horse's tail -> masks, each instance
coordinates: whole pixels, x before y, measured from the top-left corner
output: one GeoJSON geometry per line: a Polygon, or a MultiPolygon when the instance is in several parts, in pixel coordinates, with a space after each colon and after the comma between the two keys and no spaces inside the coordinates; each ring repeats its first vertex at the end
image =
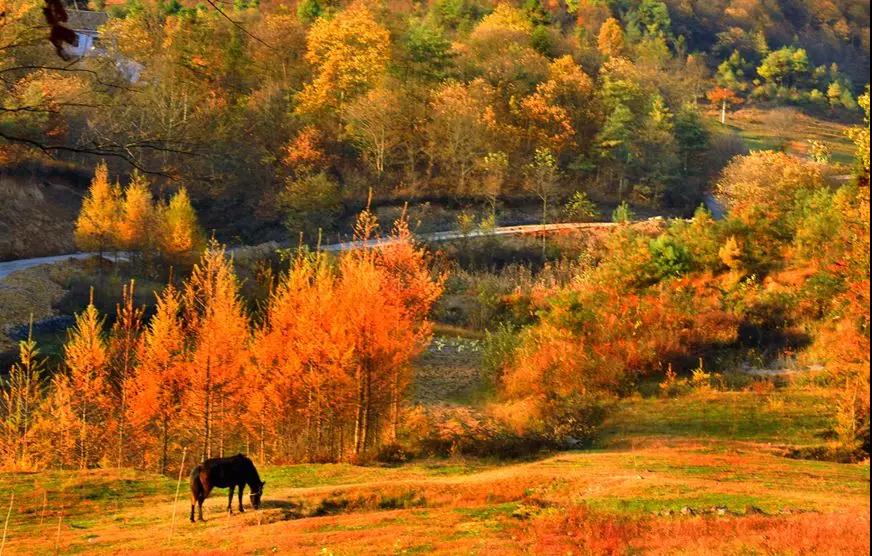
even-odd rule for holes
{"type": "Polygon", "coordinates": [[[201,466],[197,464],[192,470],[190,476],[190,481],[191,493],[194,500],[198,499],[204,489],[200,479],[201,466]]]}

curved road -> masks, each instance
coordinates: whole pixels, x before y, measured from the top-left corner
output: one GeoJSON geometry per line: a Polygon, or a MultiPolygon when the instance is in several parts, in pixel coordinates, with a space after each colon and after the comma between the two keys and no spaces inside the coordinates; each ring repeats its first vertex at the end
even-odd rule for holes
{"type": "MultiPolygon", "coordinates": [[[[424,234],[416,236],[421,242],[438,242],[477,237],[532,234],[541,233],[550,233],[582,229],[609,228],[617,224],[604,222],[592,223],[564,223],[541,225],[537,224],[499,227],[492,230],[474,230],[465,234],[459,231],[447,231],[424,234]]],[[[85,259],[96,256],[96,253],[76,253],[70,254],[17,260],[4,262],[0,262],[0,280],[17,271],[42,265],[49,265],[72,259],[85,259]]],[[[339,243],[322,246],[322,250],[329,252],[337,252],[346,250],[373,247],[385,244],[384,240],[368,240],[339,243]]],[[[246,247],[228,248],[229,254],[246,247]]],[[[117,257],[124,260],[127,256],[122,253],[117,257]]]]}

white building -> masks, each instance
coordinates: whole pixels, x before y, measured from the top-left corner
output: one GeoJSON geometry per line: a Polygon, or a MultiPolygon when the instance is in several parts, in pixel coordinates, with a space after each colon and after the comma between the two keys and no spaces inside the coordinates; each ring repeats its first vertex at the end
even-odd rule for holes
{"type": "Polygon", "coordinates": [[[108,14],[104,12],[88,11],[84,10],[70,9],[68,12],[68,21],[64,24],[76,33],[78,44],[74,46],[70,45],[66,45],[65,50],[69,57],[74,58],[81,58],[87,56],[101,54],[102,50],[99,44],[99,27],[103,25],[108,19],[108,14]]]}

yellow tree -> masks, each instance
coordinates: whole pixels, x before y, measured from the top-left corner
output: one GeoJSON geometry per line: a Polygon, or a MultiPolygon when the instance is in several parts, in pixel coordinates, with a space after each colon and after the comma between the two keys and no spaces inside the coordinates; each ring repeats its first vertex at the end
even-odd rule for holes
{"type": "MultiPolygon", "coordinates": [[[[179,292],[170,284],[157,298],[155,314],[150,321],[139,344],[138,363],[132,378],[130,408],[131,421],[138,433],[140,443],[149,447],[153,445],[158,453],[157,464],[159,471],[163,473],[167,472],[169,447],[182,407],[183,394],[190,385],[185,372],[185,333],[180,313],[181,301],[179,292]]],[[[151,462],[153,458],[146,456],[146,462],[151,462]]]]}
{"type": "Polygon", "coordinates": [[[76,443],[79,469],[83,469],[94,465],[100,461],[110,422],[110,391],[107,347],[103,335],[104,318],[99,315],[92,299],[85,311],[76,316],[75,324],[64,347],[64,362],[68,372],[61,377],[61,389],[68,389],[70,405],[76,416],[78,432],[76,443]]]}
{"type": "Polygon", "coordinates": [[[116,320],[112,327],[109,339],[108,350],[110,361],[110,379],[113,397],[113,410],[116,415],[117,436],[116,453],[116,464],[120,469],[125,463],[126,426],[129,410],[129,392],[134,370],[137,364],[137,352],[142,330],[145,307],[136,306],[134,295],[135,283],[132,279],[129,284],[124,286],[122,292],[122,302],[116,305],[116,320]]]}
{"type": "Polygon", "coordinates": [[[312,81],[305,85],[298,98],[300,111],[311,112],[326,109],[341,110],[343,105],[369,89],[384,75],[390,56],[390,33],[376,21],[362,2],[354,4],[331,18],[320,18],[313,25],[309,33],[305,58],[314,68],[312,81]]]}
{"type": "Polygon", "coordinates": [[[19,361],[11,366],[0,396],[0,406],[3,429],[3,458],[2,465],[7,468],[16,469],[26,469],[34,466],[31,450],[31,435],[35,416],[44,397],[45,381],[44,373],[45,360],[40,357],[36,342],[32,339],[32,326],[26,340],[19,342],[19,361]]]}
{"type": "Polygon", "coordinates": [[[598,50],[603,56],[610,57],[618,56],[622,53],[624,46],[624,32],[618,20],[614,18],[609,18],[603,24],[600,29],[597,42],[598,50]]]}
{"type": "Polygon", "coordinates": [[[95,251],[102,256],[105,252],[118,247],[118,228],[120,205],[120,197],[118,187],[110,183],[106,164],[101,162],[97,167],[88,192],[83,202],[82,207],[75,226],[75,240],[78,247],[85,251],[95,251]]]}
{"type": "Polygon", "coordinates": [[[36,417],[32,436],[35,454],[39,454],[41,461],[52,467],[63,468],[75,468],[80,462],[77,440],[80,434],[80,425],[77,404],[78,397],[73,383],[65,372],[55,374],[51,382],[48,395],[36,417]]]}
{"type": "Polygon", "coordinates": [[[140,172],[134,172],[131,181],[125,189],[120,211],[120,216],[118,224],[118,235],[120,246],[130,252],[138,252],[143,256],[147,256],[154,244],[154,205],[149,185],[145,177],[140,172]]]}
{"type": "Polygon", "coordinates": [[[170,200],[167,206],[162,208],[160,212],[160,225],[159,238],[162,257],[172,262],[184,263],[189,261],[191,256],[203,246],[203,235],[200,229],[195,212],[191,204],[190,198],[185,188],[181,188],[170,200]]]}
{"type": "Polygon", "coordinates": [[[230,261],[226,256],[223,248],[213,241],[194,268],[184,290],[184,308],[190,346],[190,378],[193,384],[187,393],[188,406],[199,421],[200,439],[203,458],[212,457],[214,448],[223,455],[228,431],[236,424],[238,395],[243,391],[241,380],[249,336],[248,319],[239,296],[237,280],[230,261]]]}

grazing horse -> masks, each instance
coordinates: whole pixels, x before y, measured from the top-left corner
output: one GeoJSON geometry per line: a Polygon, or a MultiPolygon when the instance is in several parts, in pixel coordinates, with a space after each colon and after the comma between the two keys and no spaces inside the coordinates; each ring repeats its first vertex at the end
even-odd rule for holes
{"type": "Polygon", "coordinates": [[[190,519],[194,523],[195,504],[199,506],[199,520],[204,522],[202,506],[204,501],[214,487],[223,488],[229,488],[228,512],[232,513],[232,506],[234,489],[238,488],[239,511],[244,513],[243,502],[243,492],[246,485],[250,488],[250,502],[254,509],[259,508],[265,482],[261,481],[258,473],[251,459],[239,454],[233,457],[209,459],[193,468],[190,477],[192,500],[190,519]]]}

